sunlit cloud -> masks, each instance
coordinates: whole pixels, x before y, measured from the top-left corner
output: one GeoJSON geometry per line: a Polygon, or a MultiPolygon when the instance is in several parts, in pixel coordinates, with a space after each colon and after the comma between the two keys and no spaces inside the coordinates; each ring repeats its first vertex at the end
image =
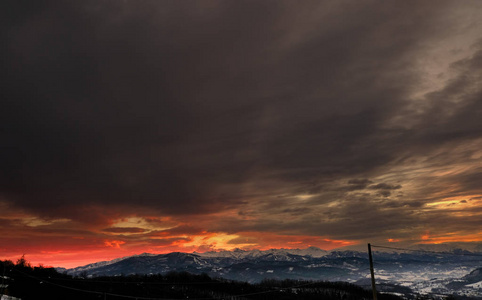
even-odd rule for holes
{"type": "Polygon", "coordinates": [[[110,247],[116,248],[120,248],[121,246],[121,245],[125,244],[125,241],[117,240],[107,240],[105,241],[104,242],[105,246],[110,247]]]}

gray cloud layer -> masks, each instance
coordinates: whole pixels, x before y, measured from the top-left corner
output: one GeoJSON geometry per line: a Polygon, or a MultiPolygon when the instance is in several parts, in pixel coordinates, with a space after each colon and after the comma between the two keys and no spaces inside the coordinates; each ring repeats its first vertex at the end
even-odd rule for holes
{"type": "Polygon", "coordinates": [[[1,50],[1,123],[0,191],[2,200],[45,217],[64,217],[85,220],[93,216],[76,212],[76,207],[93,205],[149,208],[163,215],[201,214],[238,208],[240,215],[256,217],[256,221],[225,220],[209,229],[238,232],[252,230],[321,235],[350,239],[394,234],[402,238],[440,223],[451,224],[447,230],[469,231],[475,224],[469,217],[462,224],[451,212],[419,210],[439,198],[481,194],[482,96],[482,45],[474,28],[481,27],[482,11],[480,3],[440,1],[359,2],[347,1],[210,1],[188,2],[164,1],[128,1],[30,2],[4,1],[1,5],[1,37],[5,45],[1,50]],[[384,228],[375,234],[370,229],[384,228]]]}

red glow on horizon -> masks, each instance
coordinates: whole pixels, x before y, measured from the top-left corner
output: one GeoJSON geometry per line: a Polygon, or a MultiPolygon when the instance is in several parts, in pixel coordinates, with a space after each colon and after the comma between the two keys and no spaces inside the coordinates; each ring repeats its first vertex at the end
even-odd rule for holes
{"type": "Polygon", "coordinates": [[[3,258],[15,262],[25,253],[25,259],[34,266],[38,265],[69,268],[81,266],[101,261],[106,261],[114,259],[143,253],[164,254],[174,252],[183,252],[188,253],[197,252],[201,253],[209,251],[232,250],[239,248],[246,250],[266,250],[278,248],[291,249],[301,249],[313,246],[326,250],[330,250],[341,247],[356,244],[352,241],[336,240],[311,236],[291,236],[254,232],[248,232],[231,235],[216,233],[209,233],[204,231],[200,234],[185,237],[167,235],[161,238],[133,241],[118,239],[110,239],[101,241],[95,240],[83,239],[81,244],[76,247],[67,246],[59,241],[54,245],[40,245],[27,249],[20,247],[13,249],[3,258]],[[77,249],[86,249],[81,251],[77,249]]]}
{"type": "Polygon", "coordinates": [[[482,234],[478,233],[480,234],[472,234],[462,235],[456,234],[452,235],[434,236],[424,236],[423,235],[421,244],[439,244],[457,242],[482,242],[482,234]]]}
{"type": "Polygon", "coordinates": [[[396,243],[401,241],[398,239],[397,239],[390,238],[386,240],[390,243],[396,243]]]}
{"type": "MultiPolygon", "coordinates": [[[[182,252],[189,253],[240,249],[247,250],[292,249],[304,249],[312,246],[328,250],[357,245],[361,241],[336,239],[325,236],[292,235],[268,232],[259,232],[251,231],[230,233],[209,231],[209,222],[203,223],[199,220],[192,220],[188,223],[172,219],[152,219],[141,217],[133,217],[110,221],[111,227],[100,226],[86,229],[76,223],[64,221],[56,223],[44,221],[45,225],[40,221],[30,218],[28,226],[22,223],[5,234],[2,240],[2,245],[8,245],[8,249],[3,246],[0,259],[6,259],[15,262],[25,253],[25,259],[35,266],[41,264],[45,266],[72,268],[89,264],[143,253],[162,254],[174,252],[182,252]]],[[[436,243],[463,241],[482,241],[482,235],[478,234],[469,235],[455,234],[443,236],[434,236],[427,232],[419,237],[421,243],[438,244],[436,243]]],[[[394,238],[387,238],[387,242],[394,243],[401,241],[394,238]]]]}

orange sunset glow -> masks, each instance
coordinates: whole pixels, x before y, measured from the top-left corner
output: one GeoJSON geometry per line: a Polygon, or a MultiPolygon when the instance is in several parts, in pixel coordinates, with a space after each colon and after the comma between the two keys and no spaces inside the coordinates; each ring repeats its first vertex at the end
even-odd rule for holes
{"type": "Polygon", "coordinates": [[[305,2],[275,1],[216,1],[188,3],[165,1],[86,1],[38,1],[27,9],[14,1],[1,5],[2,65],[0,124],[0,259],[15,261],[23,255],[33,264],[69,268],[143,253],[198,252],[230,250],[305,249],[312,246],[324,249],[365,249],[367,243],[403,248],[445,244],[463,249],[482,248],[482,45],[480,37],[482,4],[439,1],[416,2],[324,1],[305,2]]]}

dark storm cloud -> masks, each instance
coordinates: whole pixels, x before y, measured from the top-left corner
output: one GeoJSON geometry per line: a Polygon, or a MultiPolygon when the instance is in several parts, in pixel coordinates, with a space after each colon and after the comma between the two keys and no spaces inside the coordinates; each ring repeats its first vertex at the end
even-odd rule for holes
{"type": "MultiPolygon", "coordinates": [[[[472,56],[452,64],[451,69],[459,74],[448,82],[444,88],[427,95],[427,103],[426,111],[431,113],[426,113],[420,116],[421,118],[419,126],[426,128],[417,135],[422,139],[424,145],[438,146],[442,144],[455,143],[480,138],[482,134],[482,129],[479,114],[482,110],[482,90],[480,86],[482,79],[482,43],[474,45],[477,50],[472,56]]],[[[460,153],[465,157],[470,154],[471,149],[467,149],[466,153],[460,153]]]]}
{"type": "MultiPolygon", "coordinates": [[[[457,74],[447,85],[428,95],[423,109],[413,107],[408,99],[420,80],[416,58],[435,40],[444,36],[456,20],[448,18],[451,2],[402,1],[396,4],[376,1],[351,2],[219,1],[180,2],[170,1],[127,1],[35,2],[27,10],[15,2],[2,3],[2,38],[7,46],[1,49],[2,85],[0,181],[2,198],[15,205],[46,216],[59,216],[94,222],[105,214],[112,218],[127,214],[131,206],[148,208],[151,214],[201,214],[250,204],[257,200],[283,196],[268,203],[260,202],[267,211],[277,202],[282,213],[300,216],[334,201],[341,201],[339,206],[329,210],[335,223],[320,223],[320,215],[312,215],[312,222],[276,224],[271,220],[233,224],[218,230],[298,230],[317,234],[332,233],[344,238],[353,238],[373,226],[383,226],[388,231],[418,219],[410,209],[404,214],[390,209],[401,206],[378,198],[388,198],[405,188],[405,184],[372,179],[387,169],[407,163],[420,153],[427,155],[439,146],[474,139],[481,136],[480,52],[451,66],[457,74]],[[296,194],[314,195],[307,206],[296,204],[296,194]],[[389,125],[397,117],[403,118],[405,126],[389,125]],[[347,196],[362,190],[379,194],[347,196]],[[92,205],[104,207],[89,214],[92,205]],[[109,207],[124,205],[113,213],[109,207]],[[366,216],[374,213],[378,216],[367,220],[366,216]]],[[[463,186],[476,190],[478,172],[459,177],[463,186]]],[[[421,207],[425,201],[413,195],[404,206],[421,207]]],[[[440,155],[426,161],[432,165],[442,164],[451,157],[440,155]]]]}
{"type": "Polygon", "coordinates": [[[378,184],[369,186],[369,189],[382,190],[394,190],[402,188],[402,186],[400,185],[393,185],[385,183],[382,183],[378,184]]]}
{"type": "MultiPolygon", "coordinates": [[[[216,133],[217,127],[234,125],[224,117],[224,110],[234,110],[235,115],[243,118],[253,114],[247,109],[223,106],[224,98],[232,95],[215,95],[202,100],[199,94],[206,76],[213,85],[225,67],[222,56],[218,62],[216,54],[225,46],[218,41],[229,42],[229,33],[218,27],[228,19],[223,16],[211,18],[186,7],[169,4],[159,6],[152,1],[139,5],[110,2],[87,2],[81,5],[65,4],[61,7],[47,5],[32,17],[10,28],[7,33],[9,44],[6,63],[9,73],[8,84],[3,91],[7,100],[4,121],[7,129],[4,161],[4,192],[11,199],[29,206],[49,210],[64,203],[84,202],[119,203],[135,201],[142,205],[155,205],[167,210],[182,212],[201,208],[212,179],[229,180],[226,176],[237,177],[240,172],[217,174],[218,168],[237,169],[234,153],[240,144],[244,129],[240,128],[240,137],[233,131],[216,133]],[[220,109],[219,119],[207,122],[220,109]],[[157,11],[161,16],[153,16],[151,10],[157,11]],[[178,19],[188,18],[185,24],[178,19]]],[[[229,80],[220,83],[220,87],[233,84],[229,80]]],[[[227,10],[228,18],[235,7],[227,10]]],[[[228,42],[229,47],[237,46],[228,42]]]]}
{"type": "Polygon", "coordinates": [[[369,184],[374,183],[371,180],[367,179],[352,179],[348,181],[348,184],[358,185],[367,186],[369,184]]]}
{"type": "Polygon", "coordinates": [[[348,181],[348,186],[344,187],[348,190],[352,190],[352,191],[356,190],[360,190],[365,189],[368,185],[369,184],[373,183],[373,182],[367,179],[353,179],[348,181]]]}

